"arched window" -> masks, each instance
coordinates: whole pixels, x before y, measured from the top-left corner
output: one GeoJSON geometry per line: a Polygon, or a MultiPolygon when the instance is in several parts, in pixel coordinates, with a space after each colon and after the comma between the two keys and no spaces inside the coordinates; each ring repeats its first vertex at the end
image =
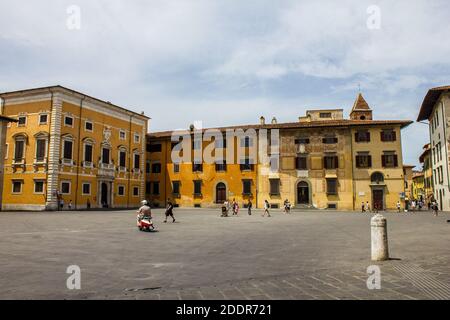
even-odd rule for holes
{"type": "Polygon", "coordinates": [[[24,162],[25,158],[25,150],[26,144],[28,140],[28,136],[24,133],[18,133],[13,136],[13,138],[15,141],[14,157],[13,162],[16,163],[20,163],[24,162]]]}
{"type": "Polygon", "coordinates": [[[35,163],[41,163],[46,161],[47,147],[48,140],[49,136],[50,135],[46,132],[41,131],[34,135],[36,142],[35,159],[35,163]]]}
{"type": "Polygon", "coordinates": [[[384,182],[384,175],[380,172],[374,172],[373,174],[372,172],[371,178],[371,182],[374,183],[378,183],[376,184],[383,182],[384,182]]]}

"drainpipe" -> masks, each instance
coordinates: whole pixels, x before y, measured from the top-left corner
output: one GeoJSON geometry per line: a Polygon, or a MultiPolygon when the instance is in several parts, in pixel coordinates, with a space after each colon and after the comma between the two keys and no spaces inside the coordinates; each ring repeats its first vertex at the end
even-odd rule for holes
{"type": "Polygon", "coordinates": [[[131,186],[131,175],[132,171],[131,164],[131,157],[132,153],[131,146],[131,141],[132,131],[131,133],[132,127],[132,114],[130,114],[129,127],[129,139],[128,144],[129,142],[128,149],[128,154],[129,152],[128,161],[128,171],[129,169],[128,176],[128,184],[127,191],[128,189],[127,202],[127,208],[129,208],[131,192],[130,188],[131,186]]]}
{"type": "Polygon", "coordinates": [[[352,203],[353,211],[355,210],[356,192],[355,181],[354,168],[355,164],[354,163],[353,144],[353,136],[352,131],[350,126],[349,131],[350,129],[350,133],[351,145],[350,143],[351,149],[351,162],[350,160],[352,171],[352,193],[353,199],[352,203]]]}
{"type": "Polygon", "coordinates": [[[79,124],[78,133],[78,143],[76,172],[76,182],[75,195],[75,199],[74,208],[77,209],[78,203],[78,197],[79,177],[80,159],[81,139],[81,131],[82,115],[83,101],[84,101],[86,97],[84,95],[80,101],[79,124]]]}
{"type": "MultiPolygon", "coordinates": [[[[48,90],[50,93],[50,113],[48,117],[49,131],[49,138],[47,144],[48,144],[47,149],[47,160],[46,187],[45,189],[47,193],[48,192],[48,188],[47,190],[48,184],[48,167],[50,148],[50,144],[51,134],[50,129],[51,131],[51,126],[53,106],[53,99],[54,95],[53,91],[49,88],[48,90]]],[[[59,199],[57,199],[57,210],[59,210],[59,199]]],[[[46,206],[47,206],[47,202],[48,194],[45,195],[46,202],[46,206]]]]}

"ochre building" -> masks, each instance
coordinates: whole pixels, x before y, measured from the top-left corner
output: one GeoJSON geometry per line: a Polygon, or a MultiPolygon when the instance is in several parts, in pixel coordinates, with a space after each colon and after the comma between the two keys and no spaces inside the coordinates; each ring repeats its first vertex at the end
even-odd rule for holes
{"type": "MultiPolygon", "coordinates": [[[[180,163],[174,163],[171,156],[172,150],[177,143],[170,140],[174,132],[155,132],[147,135],[146,186],[146,196],[156,206],[164,206],[169,198],[178,206],[195,207],[218,207],[226,200],[236,200],[242,208],[251,200],[254,207],[262,207],[266,199],[272,208],[282,208],[285,199],[298,208],[308,208],[350,210],[359,210],[362,203],[369,202],[371,208],[386,209],[395,209],[398,200],[404,202],[405,188],[405,180],[402,155],[401,130],[412,122],[404,120],[373,120],[372,110],[362,96],[358,94],[348,119],[344,118],[343,109],[310,110],[296,122],[286,123],[278,123],[274,117],[269,125],[262,116],[259,124],[216,128],[224,137],[227,130],[242,129],[246,131],[253,130],[259,133],[263,130],[273,131],[278,130],[279,141],[278,156],[268,162],[261,162],[257,156],[257,161],[240,163],[235,159],[230,163],[194,163],[195,161],[180,163]]],[[[190,152],[197,148],[206,148],[211,144],[219,148],[231,145],[229,140],[224,138],[227,142],[215,141],[204,141],[200,144],[195,144],[190,152]]],[[[240,139],[236,138],[232,145],[234,150],[239,147],[247,148],[260,143],[251,139],[240,139]]]]}
{"type": "Polygon", "coordinates": [[[147,131],[148,117],[76,91],[59,86],[46,87],[5,93],[0,94],[1,102],[0,114],[17,119],[17,123],[9,123],[6,130],[6,144],[4,154],[3,199],[2,210],[55,210],[59,207],[77,209],[110,207],[115,208],[136,207],[144,197],[145,177],[145,138],[147,131]]]}

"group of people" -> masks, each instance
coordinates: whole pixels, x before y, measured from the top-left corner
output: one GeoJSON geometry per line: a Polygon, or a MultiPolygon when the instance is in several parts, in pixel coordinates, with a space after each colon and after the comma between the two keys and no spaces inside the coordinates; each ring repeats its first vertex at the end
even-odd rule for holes
{"type": "MultiPolygon", "coordinates": [[[[224,201],[222,208],[222,216],[228,216],[231,209],[232,212],[232,215],[238,215],[239,211],[239,205],[238,203],[234,198],[231,204],[228,200],[224,201]]],[[[250,199],[249,199],[246,206],[247,207],[248,215],[251,215],[251,212],[253,204],[252,203],[250,199]]]]}

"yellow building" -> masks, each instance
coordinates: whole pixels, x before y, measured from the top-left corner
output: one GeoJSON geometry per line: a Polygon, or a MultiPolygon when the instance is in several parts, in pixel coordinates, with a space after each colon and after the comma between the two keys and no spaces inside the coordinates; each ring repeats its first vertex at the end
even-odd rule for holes
{"type": "Polygon", "coordinates": [[[420,172],[416,171],[413,173],[411,191],[412,189],[411,195],[411,199],[420,200],[424,200],[426,199],[425,195],[424,180],[424,176],[423,172],[420,172]]]}
{"type": "Polygon", "coordinates": [[[424,199],[427,203],[432,201],[433,197],[433,171],[431,165],[431,148],[429,143],[423,147],[423,151],[419,158],[420,163],[423,164],[422,171],[424,175],[423,180],[424,178],[424,189],[425,199],[424,199]]]}
{"type": "Polygon", "coordinates": [[[413,188],[412,190],[413,185],[414,167],[416,166],[412,165],[408,165],[404,164],[403,167],[404,180],[405,188],[405,198],[409,200],[415,199],[413,195],[413,188]]]}
{"type": "MultiPolygon", "coordinates": [[[[342,109],[310,110],[298,122],[278,123],[274,117],[269,125],[262,116],[259,124],[253,125],[214,128],[225,136],[226,131],[238,129],[257,131],[259,141],[250,140],[249,145],[258,145],[258,160],[252,165],[238,164],[235,158],[233,163],[229,162],[224,166],[204,163],[194,166],[191,161],[175,165],[171,159],[171,152],[175,144],[171,141],[172,132],[151,133],[147,137],[147,154],[148,164],[147,193],[150,200],[161,205],[166,203],[166,198],[172,198],[179,206],[201,206],[210,207],[219,206],[225,199],[236,200],[242,208],[250,198],[255,206],[261,208],[266,199],[273,208],[281,207],[286,199],[296,207],[308,207],[347,210],[359,209],[362,202],[369,202],[371,206],[381,209],[395,209],[397,201],[403,197],[405,190],[405,183],[402,163],[401,129],[412,121],[392,120],[372,120],[372,111],[360,93],[353,106],[349,119],[344,119],[342,109]],[[278,148],[269,155],[270,161],[261,161],[261,140],[262,131],[268,131],[271,136],[276,133],[278,148]]],[[[202,141],[203,149],[217,142],[202,141]]],[[[237,139],[233,146],[241,145],[237,139]]]]}
{"type": "Polygon", "coordinates": [[[12,118],[3,116],[0,113],[0,211],[2,207],[3,182],[4,170],[4,165],[5,155],[7,151],[6,144],[6,136],[7,126],[12,122],[17,122],[17,120],[12,118]]]}
{"type": "Polygon", "coordinates": [[[148,117],[70,89],[59,86],[48,87],[9,92],[0,94],[1,102],[0,114],[16,118],[18,122],[7,126],[4,174],[3,210],[55,210],[62,204],[66,208],[78,209],[108,207],[119,208],[136,207],[144,196],[145,173],[144,171],[145,139],[148,117]]]}

